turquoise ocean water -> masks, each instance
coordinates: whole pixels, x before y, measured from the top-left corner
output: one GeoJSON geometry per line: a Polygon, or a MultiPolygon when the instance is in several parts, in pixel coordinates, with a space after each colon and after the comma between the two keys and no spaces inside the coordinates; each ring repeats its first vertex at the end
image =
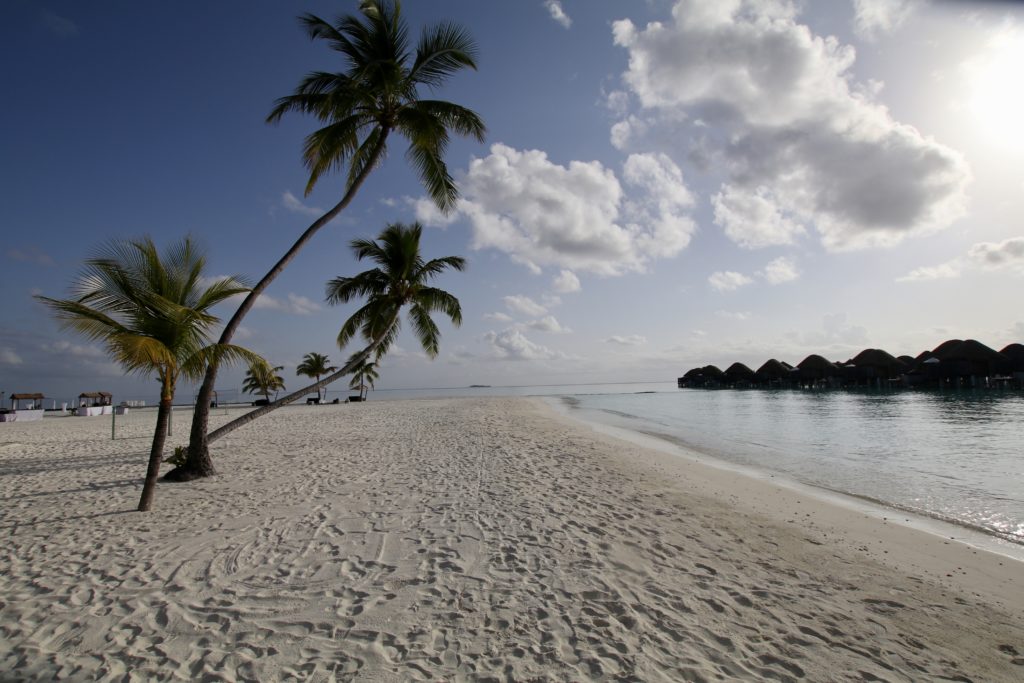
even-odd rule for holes
{"type": "Polygon", "coordinates": [[[660,438],[730,464],[757,471],[778,474],[796,482],[970,528],[1013,545],[1016,556],[1024,543],[1024,393],[1007,391],[947,392],[902,391],[880,392],[776,390],[716,390],[678,389],[667,383],[374,392],[372,399],[449,395],[540,395],[564,397],[571,413],[587,420],[660,438]]]}

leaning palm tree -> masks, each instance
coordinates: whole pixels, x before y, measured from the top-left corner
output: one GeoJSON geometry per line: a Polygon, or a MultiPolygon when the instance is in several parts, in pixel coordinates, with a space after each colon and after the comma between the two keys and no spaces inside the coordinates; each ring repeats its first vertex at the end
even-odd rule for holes
{"type": "Polygon", "coordinates": [[[278,374],[284,366],[273,366],[265,362],[255,362],[250,364],[245,376],[242,387],[242,391],[253,394],[262,394],[269,405],[270,399],[270,393],[285,390],[283,378],[278,374]]]}
{"type": "Polygon", "coordinates": [[[371,389],[375,388],[375,381],[379,379],[379,375],[376,362],[363,360],[354,370],[349,385],[350,389],[360,391],[359,395],[360,401],[365,401],[368,393],[368,388],[371,389]]]}
{"type": "MultiPolygon", "coordinates": [[[[413,52],[409,43],[409,30],[402,17],[400,0],[361,0],[359,7],[361,16],[343,15],[333,24],[309,13],[299,19],[311,39],[324,41],[341,56],[346,69],[339,72],[312,72],[301,81],[293,94],[279,99],[267,119],[277,123],[287,112],[311,115],[324,125],[306,138],[302,157],[310,173],[306,188],[307,196],[324,173],[335,170],[347,170],[343,196],[337,204],[315,221],[249,293],[224,329],[219,342],[227,344],[257,299],[317,231],[348,206],[371,171],[383,161],[392,132],[409,140],[406,158],[417,170],[430,197],[445,213],[453,208],[459,193],[443,159],[451,132],[483,141],[485,126],[477,113],[450,102],[421,98],[421,88],[433,90],[443,85],[451,76],[463,68],[476,68],[476,44],[462,27],[450,22],[424,29],[413,52]]],[[[218,369],[215,364],[209,367],[199,390],[185,465],[166,477],[181,481],[214,474],[207,438],[209,409],[218,369]]]]}
{"type": "MultiPolygon", "coordinates": [[[[305,354],[302,361],[296,368],[296,374],[312,378],[319,382],[321,376],[329,374],[337,370],[335,366],[329,365],[329,360],[326,355],[313,352],[305,354]]],[[[318,391],[317,396],[322,401],[326,396],[318,391]]]]}
{"type": "Polygon", "coordinates": [[[162,256],[149,237],[136,241],[112,242],[95,257],[87,260],[84,271],[72,287],[73,299],[60,300],[39,296],[39,300],[54,311],[62,326],[79,332],[89,339],[102,343],[111,357],[129,373],[156,377],[160,384],[160,401],[146,477],[138,509],[142,512],[151,508],[168,429],[169,419],[177,382],[182,378],[198,381],[210,363],[241,360],[256,360],[260,357],[240,347],[223,344],[210,344],[211,333],[219,320],[208,311],[229,297],[249,291],[238,277],[222,278],[204,287],[205,256],[188,237],[172,246],[162,256]]]}
{"type": "Polygon", "coordinates": [[[358,333],[369,342],[364,348],[354,354],[338,371],[311,385],[237,418],[210,433],[208,439],[212,442],[266,414],[354,372],[372,357],[379,360],[395,341],[400,328],[400,313],[405,306],[415,334],[429,357],[436,357],[439,350],[440,332],[430,316],[436,312],[445,313],[456,327],[461,324],[461,307],[457,298],[447,292],[428,285],[432,279],[449,269],[463,271],[466,265],[464,258],[452,256],[424,261],[420,252],[421,225],[417,223],[408,226],[396,224],[387,226],[377,240],[354,240],[350,244],[358,260],[369,259],[379,266],[350,278],[338,277],[327,284],[327,298],[330,303],[337,304],[364,297],[368,300],[343,325],[337,339],[342,348],[358,333]]]}

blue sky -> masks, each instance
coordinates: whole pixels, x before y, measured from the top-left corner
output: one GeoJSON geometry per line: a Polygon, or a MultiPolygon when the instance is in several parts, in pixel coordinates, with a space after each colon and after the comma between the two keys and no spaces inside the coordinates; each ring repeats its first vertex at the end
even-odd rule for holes
{"type": "MultiPolygon", "coordinates": [[[[403,9],[413,28],[450,18],[466,26],[480,46],[480,70],[460,74],[437,95],[477,110],[489,125],[486,143],[456,139],[447,157],[464,197],[456,213],[443,218],[426,205],[399,140],[354,202],[275,282],[237,339],[282,366],[289,389],[300,387],[293,368],[311,350],[344,359],[333,338],[351,308],[324,305],[324,282],[361,269],[348,254],[349,239],[375,236],[387,222],[422,220],[427,255],[466,255],[470,269],[439,282],[463,301],[464,325],[457,330],[442,321],[442,354],[429,362],[406,335],[382,366],[379,388],[673,379],[695,364],[745,362],[755,367],[771,356],[794,363],[813,351],[839,361],[868,346],[914,355],[950,337],[974,337],[996,348],[1024,338],[1020,294],[1024,264],[1024,139],[1017,124],[1024,116],[1018,65],[1024,61],[1024,10],[1017,4],[909,0],[676,2],[407,0],[403,9]]],[[[126,398],[155,396],[155,381],[123,377],[97,347],[59,328],[31,295],[63,296],[84,260],[108,239],[150,235],[163,245],[190,233],[206,245],[212,275],[243,274],[256,281],[317,214],[341,197],[341,178],[325,178],[308,198],[298,150],[314,122],[294,115],[275,127],[263,123],[275,98],[288,94],[307,71],[341,69],[334,52],[305,38],[294,17],[305,10],[329,18],[356,10],[356,2],[81,3],[10,0],[0,8],[3,107],[0,131],[4,295],[0,303],[0,391],[41,391],[58,399],[101,388],[126,398]]],[[[241,370],[223,371],[220,387],[238,389],[241,370]]]]}

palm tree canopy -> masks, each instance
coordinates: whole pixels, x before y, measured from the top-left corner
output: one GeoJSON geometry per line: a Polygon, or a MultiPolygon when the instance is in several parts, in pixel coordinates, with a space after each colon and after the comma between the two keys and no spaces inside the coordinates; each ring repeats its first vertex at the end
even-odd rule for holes
{"type": "Polygon", "coordinates": [[[53,310],[62,327],[75,330],[91,340],[102,343],[112,358],[128,372],[148,375],[155,372],[162,380],[169,380],[172,388],[178,378],[199,379],[210,362],[253,360],[260,357],[241,347],[209,343],[218,320],[209,310],[229,297],[249,290],[238,276],[218,279],[209,285],[204,278],[206,257],[189,237],[175,244],[161,254],[151,239],[146,239],[110,242],[94,257],[86,261],[85,269],[72,286],[72,299],[61,300],[40,296],[36,298],[53,310]]]}
{"type": "Polygon", "coordinates": [[[387,226],[376,240],[356,239],[349,244],[358,260],[368,259],[378,266],[353,277],[337,277],[327,284],[327,301],[332,304],[346,303],[355,298],[366,298],[367,302],[345,322],[338,335],[338,345],[342,348],[360,331],[367,341],[385,335],[377,350],[377,359],[384,355],[396,339],[401,325],[398,315],[402,307],[409,306],[408,316],[418,341],[429,357],[436,357],[439,349],[440,332],[430,315],[438,311],[448,316],[456,327],[462,322],[461,308],[458,299],[449,293],[428,284],[433,278],[449,269],[463,271],[467,265],[463,257],[451,256],[424,261],[420,252],[421,223],[407,225],[396,223],[387,226]]]}
{"type": "Polygon", "coordinates": [[[361,389],[364,385],[375,389],[375,381],[380,378],[376,363],[371,361],[363,361],[354,369],[349,385],[349,389],[361,389]]]}
{"type": "Polygon", "coordinates": [[[283,378],[277,374],[284,366],[273,366],[265,362],[256,362],[251,364],[245,375],[242,387],[243,391],[248,393],[269,395],[270,393],[285,389],[283,378]]]}
{"type": "Polygon", "coordinates": [[[452,208],[459,194],[444,161],[450,131],[483,141],[486,129],[480,117],[470,109],[441,100],[420,99],[420,87],[435,89],[462,68],[476,69],[477,47],[463,27],[449,22],[425,28],[413,52],[399,0],[363,0],[360,4],[361,16],[343,15],[332,24],[310,13],[299,18],[311,40],[324,40],[335,51],[342,55],[346,68],[339,72],[312,72],[303,79],[291,95],[278,99],[266,121],[278,122],[287,111],[313,115],[324,125],[304,139],[303,160],[310,173],[305,191],[308,196],[321,176],[328,171],[348,169],[347,185],[351,185],[361,172],[384,159],[375,152],[383,149],[390,132],[396,131],[408,140],[407,160],[414,166],[432,199],[445,212],[452,208]]]}
{"type": "Polygon", "coordinates": [[[318,377],[329,374],[337,370],[336,367],[329,365],[329,359],[326,355],[313,352],[305,354],[303,359],[296,368],[296,374],[309,377],[318,377]]]}

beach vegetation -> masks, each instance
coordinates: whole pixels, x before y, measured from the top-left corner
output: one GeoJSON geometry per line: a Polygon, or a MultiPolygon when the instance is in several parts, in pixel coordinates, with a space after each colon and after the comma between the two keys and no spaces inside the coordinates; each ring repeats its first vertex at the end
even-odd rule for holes
{"type": "Polygon", "coordinates": [[[373,361],[364,360],[354,369],[349,385],[349,389],[359,391],[360,401],[366,401],[368,390],[375,388],[375,381],[380,378],[377,369],[377,363],[373,361]]]}
{"type": "MultiPolygon", "coordinates": [[[[368,176],[385,158],[390,137],[397,134],[408,141],[406,158],[418,173],[430,198],[443,213],[454,208],[459,191],[443,159],[452,133],[484,141],[485,124],[475,112],[458,104],[422,96],[424,89],[433,93],[461,69],[476,69],[477,46],[466,30],[455,22],[445,22],[423,29],[414,48],[399,0],[361,0],[358,14],[339,17],[333,24],[311,13],[300,16],[300,22],[310,39],[324,42],[341,57],[342,71],[316,71],[306,75],[292,94],[279,99],[266,119],[272,124],[293,113],[311,116],[323,125],[305,138],[302,156],[309,175],[305,189],[307,196],[324,175],[334,171],[345,172],[344,190],[341,200],[308,227],[285,254],[254,287],[225,326],[219,342],[227,344],[260,295],[316,233],[349,205],[368,176]]],[[[189,457],[185,466],[168,474],[167,479],[186,480],[214,474],[207,436],[209,409],[218,370],[217,363],[209,365],[199,391],[190,437],[189,457]]]]}
{"type": "Polygon", "coordinates": [[[422,225],[415,223],[411,225],[396,224],[388,225],[376,240],[356,239],[349,244],[358,260],[369,260],[377,266],[352,277],[338,277],[327,283],[327,301],[332,304],[343,304],[358,298],[367,301],[344,322],[338,337],[339,347],[343,348],[357,335],[367,340],[367,345],[350,357],[340,369],[310,386],[300,389],[225,424],[208,434],[208,441],[212,442],[270,412],[353,373],[372,358],[375,365],[392,346],[401,328],[401,311],[408,306],[408,314],[414,333],[428,356],[434,359],[439,351],[440,332],[431,315],[443,312],[456,327],[462,323],[461,304],[453,295],[430,284],[434,278],[449,270],[463,271],[467,265],[463,257],[451,256],[424,261],[420,248],[422,225]]]}
{"type": "MultiPolygon", "coordinates": [[[[337,370],[336,366],[331,366],[327,355],[314,352],[311,352],[304,355],[303,359],[296,368],[296,374],[300,376],[306,376],[319,382],[321,376],[329,374],[337,370]]],[[[317,392],[318,398],[322,401],[325,395],[319,391],[317,392]]]]}
{"type": "Polygon", "coordinates": [[[267,402],[270,403],[270,394],[286,389],[283,378],[278,373],[283,370],[283,366],[271,366],[268,362],[258,361],[250,364],[243,381],[242,390],[247,393],[263,395],[267,402]]]}
{"type": "Polygon", "coordinates": [[[136,240],[114,241],[99,250],[98,255],[87,260],[83,272],[72,285],[70,299],[36,298],[53,311],[61,325],[103,345],[109,356],[127,372],[156,378],[160,385],[160,401],[145,481],[138,509],[144,512],[152,507],[177,384],[180,379],[199,381],[209,364],[240,361],[263,362],[259,356],[241,347],[210,341],[219,319],[210,312],[215,305],[249,290],[239,277],[220,278],[210,282],[205,277],[206,256],[191,238],[184,238],[161,253],[149,237],[136,240]]]}

